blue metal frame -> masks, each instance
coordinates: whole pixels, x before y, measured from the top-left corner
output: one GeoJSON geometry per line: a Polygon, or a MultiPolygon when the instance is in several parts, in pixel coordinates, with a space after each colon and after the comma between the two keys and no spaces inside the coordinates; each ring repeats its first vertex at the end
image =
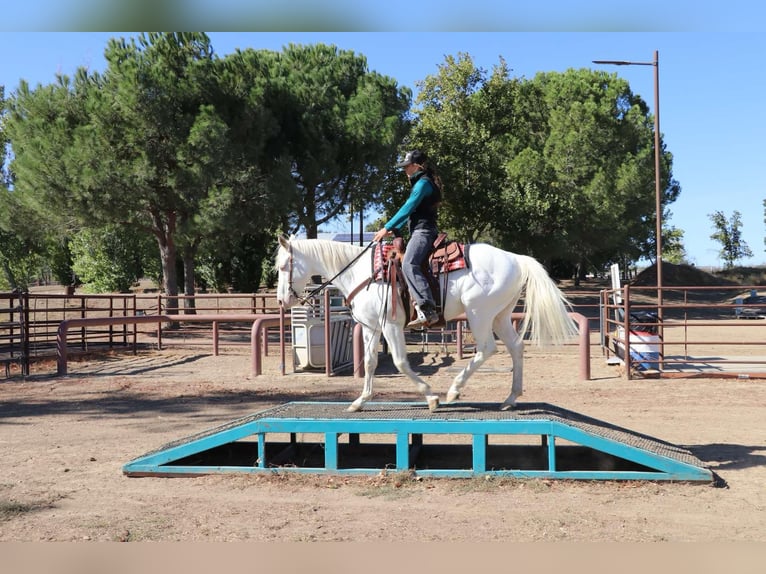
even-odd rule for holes
{"type": "MultiPolygon", "coordinates": [[[[700,466],[608,438],[556,420],[541,419],[510,420],[448,419],[346,418],[290,418],[270,417],[266,410],[263,418],[244,417],[185,440],[179,441],[127,463],[123,468],[124,473],[131,476],[195,475],[217,473],[291,472],[360,475],[377,474],[391,468],[338,468],[339,436],[347,433],[352,441],[358,441],[358,434],[395,435],[395,470],[399,472],[413,470],[420,476],[443,477],[472,477],[480,475],[554,479],[712,481],[712,472],[700,466]],[[496,470],[486,468],[488,438],[497,435],[540,435],[547,448],[547,470],[506,469],[496,470]],[[472,469],[412,469],[409,450],[422,444],[422,435],[445,435],[453,434],[471,436],[472,469]],[[324,435],[324,465],[320,467],[270,467],[266,455],[268,434],[289,434],[294,443],[297,432],[324,435]],[[635,463],[652,470],[557,470],[556,439],[561,439],[635,463]],[[254,466],[214,466],[172,464],[180,459],[253,436],[257,439],[258,460],[254,466]]],[[[375,403],[379,405],[389,404],[398,407],[412,403],[375,403]]],[[[321,405],[336,405],[340,403],[301,403],[321,405]]]]}

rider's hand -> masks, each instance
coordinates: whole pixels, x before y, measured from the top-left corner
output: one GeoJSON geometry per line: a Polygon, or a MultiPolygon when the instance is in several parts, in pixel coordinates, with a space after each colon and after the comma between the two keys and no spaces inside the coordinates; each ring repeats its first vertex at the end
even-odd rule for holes
{"type": "Polygon", "coordinates": [[[375,242],[380,242],[382,239],[391,234],[391,233],[392,232],[385,228],[383,228],[378,231],[373,238],[374,243],[375,242]]]}

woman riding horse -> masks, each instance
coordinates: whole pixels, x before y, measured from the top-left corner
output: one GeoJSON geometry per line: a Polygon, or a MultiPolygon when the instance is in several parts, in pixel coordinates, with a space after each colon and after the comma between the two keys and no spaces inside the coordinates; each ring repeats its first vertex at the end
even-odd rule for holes
{"type": "Polygon", "coordinates": [[[411,186],[410,195],[405,203],[383,228],[374,235],[373,241],[378,242],[388,235],[401,228],[408,220],[410,234],[402,264],[402,270],[417,311],[417,317],[406,326],[410,328],[425,328],[439,321],[439,312],[423,269],[438,233],[437,224],[437,212],[441,199],[441,182],[429,164],[427,156],[421,150],[414,150],[407,153],[403,161],[397,163],[397,167],[403,167],[411,186]]]}

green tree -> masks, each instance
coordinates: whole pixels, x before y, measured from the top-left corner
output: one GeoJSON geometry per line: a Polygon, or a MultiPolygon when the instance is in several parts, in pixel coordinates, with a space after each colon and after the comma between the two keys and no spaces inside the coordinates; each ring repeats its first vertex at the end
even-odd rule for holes
{"type": "Polygon", "coordinates": [[[7,107],[5,96],[5,87],[0,84],[0,189],[7,190],[9,185],[10,179],[7,163],[9,162],[8,153],[9,142],[5,132],[5,120],[7,113],[7,107]]]}
{"type": "Polygon", "coordinates": [[[276,232],[284,229],[283,225],[298,195],[290,171],[291,164],[276,111],[272,109],[278,97],[274,95],[278,89],[270,77],[277,54],[270,51],[244,50],[215,61],[214,72],[217,96],[216,111],[225,124],[227,135],[224,147],[217,151],[215,160],[222,168],[215,179],[210,181],[210,189],[199,205],[199,210],[184,230],[185,244],[191,247],[184,252],[186,291],[191,290],[189,262],[199,260],[204,267],[203,284],[221,290],[227,286],[244,291],[256,291],[260,286],[261,267],[272,251],[276,232]]]}
{"type": "Polygon", "coordinates": [[[0,289],[26,289],[35,278],[43,278],[48,272],[48,266],[57,276],[61,274],[71,279],[72,274],[66,254],[65,242],[60,243],[35,210],[24,204],[22,196],[13,190],[13,176],[9,166],[11,158],[8,125],[10,103],[5,98],[4,88],[0,85],[0,289]]]}
{"type": "MultiPolygon", "coordinates": [[[[565,258],[583,268],[588,264],[600,267],[614,257],[628,255],[633,261],[643,256],[651,258],[650,244],[655,233],[656,207],[653,121],[645,102],[631,91],[627,82],[614,75],[583,69],[563,72],[538,74],[533,81],[545,98],[549,130],[541,153],[551,178],[549,182],[553,192],[556,207],[548,226],[562,230],[556,237],[558,246],[547,245],[553,256],[565,258]]],[[[660,175],[663,207],[676,200],[681,188],[671,175],[672,156],[662,150],[660,175]]]]}
{"type": "Polygon", "coordinates": [[[687,253],[683,243],[684,231],[673,226],[663,228],[663,233],[662,256],[663,260],[675,264],[691,263],[687,260],[687,253]]]}
{"type": "Polygon", "coordinates": [[[460,54],[456,57],[447,56],[435,75],[427,77],[422,83],[415,110],[418,117],[408,143],[409,148],[422,148],[434,159],[443,182],[444,203],[440,213],[440,224],[456,238],[470,242],[478,241],[496,221],[496,215],[501,201],[505,144],[511,130],[516,83],[509,79],[509,70],[502,60],[489,79],[484,69],[476,68],[469,54],[460,54]]]}
{"type": "Polygon", "coordinates": [[[741,233],[742,224],[741,219],[741,213],[735,210],[728,219],[722,211],[716,211],[708,216],[713,223],[715,231],[710,236],[710,238],[720,243],[722,247],[718,254],[724,262],[724,267],[728,269],[732,268],[735,262],[746,257],[752,257],[753,253],[747,244],[742,238],[741,233]]]}
{"type": "Polygon", "coordinates": [[[107,292],[128,292],[133,284],[144,276],[144,268],[143,255],[146,251],[144,244],[149,237],[125,226],[109,225],[102,228],[94,228],[84,229],[73,235],[70,245],[73,261],[73,268],[88,290],[98,293],[107,292]]]}
{"type": "Polygon", "coordinates": [[[36,211],[23,203],[19,194],[0,185],[0,288],[25,289],[36,279],[47,280],[47,276],[51,274],[62,284],[71,284],[76,280],[72,269],[69,255],[67,238],[57,233],[56,229],[36,211]]]}
{"type": "Polygon", "coordinates": [[[226,130],[210,103],[209,84],[214,52],[205,34],[142,34],[138,39],[110,41],[105,52],[108,67],[104,74],[95,78],[98,89],[92,92],[93,110],[88,132],[82,141],[84,163],[92,166],[90,181],[83,181],[83,204],[91,194],[100,198],[99,205],[92,213],[93,218],[106,223],[118,222],[149,231],[156,238],[162,263],[163,290],[170,298],[168,304],[171,312],[177,306],[172,298],[178,294],[177,257],[181,230],[187,228],[218,173],[217,151],[223,147],[226,130]]]}
{"type": "Polygon", "coordinates": [[[105,51],[108,66],[103,74],[91,74],[79,69],[73,81],[61,76],[56,85],[31,90],[23,85],[11,107],[11,139],[15,155],[12,166],[17,189],[35,200],[38,207],[73,219],[68,228],[99,227],[116,224],[153,235],[159,248],[164,292],[171,297],[169,307],[176,308],[173,297],[178,294],[177,255],[183,254],[187,292],[193,288],[196,251],[205,238],[223,229],[236,234],[235,225],[259,213],[269,218],[281,189],[262,173],[263,140],[274,136],[276,126],[263,111],[261,99],[264,81],[248,83],[258,70],[246,77],[236,59],[216,60],[207,35],[195,34],[142,34],[136,39],[111,39],[105,51]]]}
{"type": "Polygon", "coordinates": [[[86,116],[82,98],[75,97],[77,82],[83,82],[83,76],[78,76],[75,83],[65,76],[58,76],[55,83],[32,90],[26,82],[22,81],[17,91],[6,101],[3,122],[4,138],[11,153],[4,164],[6,232],[26,245],[25,252],[39,259],[44,266],[46,261],[58,280],[69,285],[75,280],[68,252],[68,233],[72,222],[69,191],[78,177],[72,162],[75,132],[86,116]]]}
{"type": "Polygon", "coordinates": [[[397,148],[408,128],[406,117],[411,97],[410,89],[398,87],[394,79],[368,70],[366,58],[353,52],[322,44],[304,46],[291,44],[275,56],[268,69],[272,87],[268,106],[278,114],[282,138],[287,145],[286,156],[289,160],[289,171],[298,192],[291,207],[290,224],[293,232],[303,227],[308,237],[316,237],[320,225],[342,214],[351,204],[357,210],[364,205],[378,201],[378,193],[396,155],[397,148]]]}
{"type": "MultiPolygon", "coordinates": [[[[502,58],[490,75],[475,66],[469,55],[447,56],[435,75],[425,78],[417,103],[415,120],[407,147],[422,147],[435,157],[444,182],[445,199],[439,223],[454,236],[467,240],[489,239],[507,249],[532,255],[552,265],[556,262],[571,269],[602,268],[612,261],[651,257],[655,224],[654,147],[653,121],[643,100],[632,93],[627,83],[616,76],[583,69],[557,73],[541,73],[531,80],[514,79],[502,58]]],[[[672,178],[672,156],[663,149],[661,176],[663,206],[674,202],[681,188],[672,178]]],[[[385,205],[390,212],[396,200],[385,205]]]]}

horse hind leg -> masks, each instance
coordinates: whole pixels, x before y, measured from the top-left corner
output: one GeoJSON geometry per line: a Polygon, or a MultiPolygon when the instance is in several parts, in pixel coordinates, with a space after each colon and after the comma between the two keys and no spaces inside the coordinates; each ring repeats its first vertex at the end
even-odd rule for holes
{"type": "Polygon", "coordinates": [[[448,391],[445,401],[445,405],[451,403],[457,400],[460,396],[462,389],[475,371],[490,357],[497,351],[490,324],[481,325],[479,320],[474,316],[468,316],[468,321],[476,343],[476,352],[474,356],[465,368],[457,375],[448,391]]]}
{"type": "Polygon", "coordinates": [[[495,333],[504,343],[512,359],[512,381],[511,392],[501,405],[501,410],[508,410],[514,408],[517,400],[523,393],[523,354],[524,346],[522,338],[513,326],[511,313],[512,309],[508,307],[501,313],[496,318],[493,324],[493,329],[495,333]]]}

